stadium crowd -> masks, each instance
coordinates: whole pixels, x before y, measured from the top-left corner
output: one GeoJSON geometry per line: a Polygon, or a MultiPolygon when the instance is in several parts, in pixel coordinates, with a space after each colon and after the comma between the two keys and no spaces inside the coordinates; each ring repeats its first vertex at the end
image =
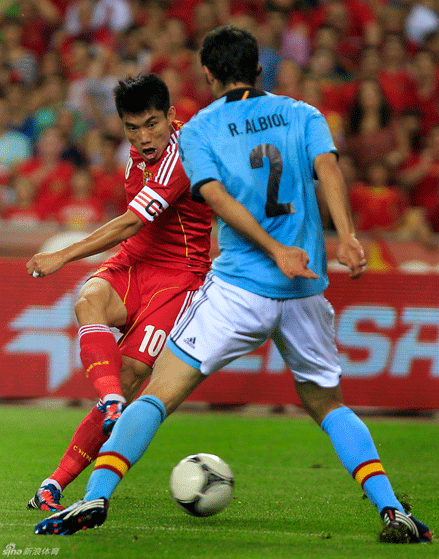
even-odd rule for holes
{"type": "MultiPolygon", "coordinates": [[[[2,0],[0,8],[0,220],[31,228],[46,220],[58,222],[62,227],[86,231],[125,210],[124,169],[130,151],[113,100],[113,89],[119,79],[151,71],[161,76],[168,86],[178,119],[185,121],[213,100],[195,53],[204,35],[220,24],[231,23],[250,31],[258,38],[262,68],[260,88],[302,100],[318,108],[326,118],[340,154],[340,164],[347,183],[359,232],[391,233],[398,238],[417,240],[428,246],[436,243],[439,221],[439,0],[2,0]]],[[[325,227],[332,228],[322,205],[325,227]]]]}

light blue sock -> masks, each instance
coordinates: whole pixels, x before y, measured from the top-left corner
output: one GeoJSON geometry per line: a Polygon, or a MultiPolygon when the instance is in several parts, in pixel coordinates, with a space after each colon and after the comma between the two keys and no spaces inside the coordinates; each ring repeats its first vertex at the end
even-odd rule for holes
{"type": "Polygon", "coordinates": [[[101,448],[95,467],[87,485],[87,492],[84,498],[87,501],[103,497],[109,499],[119,482],[130,467],[138,461],[146,450],[155,434],[166,416],[166,410],[162,401],[154,396],[147,395],[141,397],[127,407],[116,424],[110,437],[101,448]]]}
{"type": "Polygon", "coordinates": [[[404,509],[395,496],[389,481],[383,470],[377,450],[367,427],[364,423],[353,411],[346,407],[340,407],[332,411],[326,416],[321,425],[322,429],[328,434],[335,450],[341,462],[355,480],[359,482],[369,499],[379,512],[385,507],[394,507],[404,513],[404,509]]]}

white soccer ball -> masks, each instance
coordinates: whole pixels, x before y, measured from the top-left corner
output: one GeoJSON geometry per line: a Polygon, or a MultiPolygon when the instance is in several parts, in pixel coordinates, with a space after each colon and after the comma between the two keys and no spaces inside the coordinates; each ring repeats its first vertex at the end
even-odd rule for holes
{"type": "Polygon", "coordinates": [[[183,458],[173,469],[170,478],[170,491],[175,502],[188,514],[201,517],[213,515],[226,507],[232,500],[234,484],[233,474],[228,464],[216,455],[199,453],[183,458]]]}

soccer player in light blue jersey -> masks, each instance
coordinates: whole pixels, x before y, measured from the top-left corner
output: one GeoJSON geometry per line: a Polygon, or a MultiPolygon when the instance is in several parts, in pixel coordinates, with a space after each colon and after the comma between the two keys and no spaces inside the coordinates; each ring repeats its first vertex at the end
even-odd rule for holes
{"type": "Polygon", "coordinates": [[[385,527],[382,536],[384,541],[429,542],[432,538],[428,527],[406,512],[395,496],[367,427],[343,402],[339,381],[341,373],[334,337],[334,311],[322,293],[327,286],[325,246],[315,191],[315,178],[323,190],[339,237],[338,260],[347,266],[353,279],[360,277],[366,266],[363,249],[356,238],[345,187],[337,161],[336,151],[325,119],[316,109],[304,103],[258,90],[255,85],[259,70],[257,41],[249,33],[226,25],[206,35],[201,51],[201,62],[216,101],[193,117],[182,129],[179,140],[182,162],[191,182],[193,197],[207,203],[218,215],[220,255],[215,261],[211,272],[181,320],[171,331],[167,345],[156,363],[150,383],[138,400],[128,406],[116,424],[111,437],[102,447],[83,500],[39,523],[35,531],[39,534],[71,534],[82,528],[104,523],[110,496],[128,469],[142,456],[163,420],[208,376],[237,358],[254,350],[271,337],[294,376],[296,388],[305,409],[328,435],[342,464],[361,486],[382,517],[385,527]]]}

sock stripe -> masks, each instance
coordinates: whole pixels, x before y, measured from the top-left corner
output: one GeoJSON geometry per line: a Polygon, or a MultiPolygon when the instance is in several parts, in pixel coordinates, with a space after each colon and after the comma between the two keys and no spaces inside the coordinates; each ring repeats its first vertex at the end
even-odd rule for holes
{"type": "Polygon", "coordinates": [[[164,405],[159,399],[154,396],[150,395],[146,395],[138,398],[138,401],[142,401],[151,404],[159,410],[161,418],[161,422],[165,421],[166,415],[166,409],[164,405]]]}
{"type": "Polygon", "coordinates": [[[81,327],[78,331],[79,338],[80,340],[83,335],[89,334],[104,333],[108,333],[112,334],[112,333],[109,327],[105,325],[86,325],[81,327]]]}
{"type": "Polygon", "coordinates": [[[126,473],[132,464],[128,461],[125,457],[118,453],[114,452],[107,452],[99,455],[96,461],[95,470],[100,469],[107,469],[117,474],[121,479],[126,473]]]}
{"type": "Polygon", "coordinates": [[[361,485],[363,489],[365,483],[372,477],[380,475],[382,475],[386,476],[386,473],[383,471],[385,470],[383,470],[379,471],[373,472],[366,476],[364,476],[366,477],[362,480],[361,485]]]}
{"type": "Polygon", "coordinates": [[[375,459],[364,462],[357,467],[352,473],[352,477],[363,487],[365,482],[372,477],[376,475],[386,475],[381,463],[379,459],[375,459]]]}

